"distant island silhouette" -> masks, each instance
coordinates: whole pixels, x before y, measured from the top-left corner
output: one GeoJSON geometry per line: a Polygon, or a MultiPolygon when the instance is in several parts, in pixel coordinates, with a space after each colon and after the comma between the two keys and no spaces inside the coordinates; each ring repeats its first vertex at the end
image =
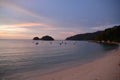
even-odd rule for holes
{"type": "Polygon", "coordinates": [[[38,37],[34,37],[33,40],[40,40],[40,38],[38,37]]]}
{"type": "Polygon", "coordinates": [[[48,40],[52,41],[55,39],[50,36],[46,35],[46,36],[41,37],[43,38],[35,37],[34,36],[33,40],[41,40],[50,41],[48,40]]]}
{"type": "MultiPolygon", "coordinates": [[[[119,38],[120,34],[120,25],[116,26],[111,27],[113,28],[108,28],[102,31],[98,31],[91,33],[78,34],[73,36],[68,37],[64,40],[92,40],[102,42],[120,42],[120,36],[119,38]]],[[[43,38],[35,37],[34,36],[33,40],[46,40],[46,41],[50,40],[54,40],[55,39],[50,36],[46,35],[46,36],[41,37],[43,38]]]]}
{"type": "Polygon", "coordinates": [[[79,34],[72,36],[66,38],[66,40],[93,40],[103,42],[120,42],[120,24],[119,26],[115,26],[111,28],[108,28],[102,31],[99,31],[91,33],[79,34]]]}

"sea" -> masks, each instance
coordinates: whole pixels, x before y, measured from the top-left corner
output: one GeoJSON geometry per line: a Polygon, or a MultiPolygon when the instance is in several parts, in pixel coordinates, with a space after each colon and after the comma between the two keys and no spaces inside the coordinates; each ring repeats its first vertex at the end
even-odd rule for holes
{"type": "Polygon", "coordinates": [[[34,77],[42,76],[50,73],[71,67],[84,64],[99,58],[108,54],[110,54],[111,51],[115,50],[120,46],[112,44],[98,43],[90,41],[70,41],[58,40],[52,41],[30,40],[26,39],[22,40],[12,39],[0,39],[0,80],[30,80],[34,79],[34,77]]]}

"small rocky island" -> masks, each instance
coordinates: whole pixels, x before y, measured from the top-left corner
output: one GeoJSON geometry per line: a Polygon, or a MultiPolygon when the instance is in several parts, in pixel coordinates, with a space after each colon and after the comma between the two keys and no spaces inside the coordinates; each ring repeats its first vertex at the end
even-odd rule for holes
{"type": "Polygon", "coordinates": [[[50,36],[44,36],[40,39],[43,40],[55,40],[50,36]]]}
{"type": "Polygon", "coordinates": [[[33,40],[40,40],[40,38],[38,37],[34,37],[33,40]]]}
{"type": "Polygon", "coordinates": [[[33,40],[42,40],[49,41],[53,41],[55,39],[50,36],[46,35],[46,36],[41,37],[43,38],[35,37],[34,36],[33,40]]]}

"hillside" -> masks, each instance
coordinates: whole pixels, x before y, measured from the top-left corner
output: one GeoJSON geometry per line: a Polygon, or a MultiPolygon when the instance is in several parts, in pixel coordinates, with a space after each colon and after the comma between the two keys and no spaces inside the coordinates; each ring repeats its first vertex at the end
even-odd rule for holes
{"type": "Polygon", "coordinates": [[[66,38],[66,40],[91,40],[104,41],[109,41],[120,42],[120,24],[119,26],[115,26],[111,28],[108,28],[103,31],[99,31],[91,33],[79,34],[69,37],[66,38]]]}
{"type": "Polygon", "coordinates": [[[102,40],[107,41],[109,41],[120,42],[120,24],[119,26],[115,26],[112,28],[105,29],[103,33],[98,36],[96,36],[95,40],[102,41],[102,40]]]}
{"type": "Polygon", "coordinates": [[[98,32],[91,33],[79,34],[66,38],[66,40],[91,40],[95,39],[96,36],[101,34],[103,32],[101,31],[96,31],[98,32]]]}

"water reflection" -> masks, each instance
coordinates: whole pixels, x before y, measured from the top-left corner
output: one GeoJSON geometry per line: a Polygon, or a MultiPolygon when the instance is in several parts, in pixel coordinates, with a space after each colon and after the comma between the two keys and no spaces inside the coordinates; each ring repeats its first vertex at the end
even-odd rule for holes
{"type": "MultiPolygon", "coordinates": [[[[100,56],[106,54],[105,52],[118,48],[118,45],[108,44],[102,44],[92,42],[80,41],[43,41],[22,40],[4,40],[0,41],[0,76],[0,80],[7,77],[8,79],[9,80],[15,80],[17,79],[9,78],[9,76],[12,76],[16,74],[20,74],[21,76],[20,78],[23,80],[24,80],[23,75],[24,74],[31,71],[37,72],[35,71],[40,71],[39,73],[43,74],[42,73],[42,71],[52,69],[58,67],[62,65],[62,67],[72,65],[70,64],[74,62],[78,62],[80,63],[86,60],[87,60],[97,57],[95,56],[100,56]],[[67,64],[70,63],[69,65],[67,64]]],[[[19,80],[18,78],[17,80],[19,80]]]]}
{"type": "Polygon", "coordinates": [[[117,44],[112,44],[104,43],[100,43],[101,47],[102,46],[105,51],[116,49],[120,48],[119,47],[119,45],[117,44]]]}

